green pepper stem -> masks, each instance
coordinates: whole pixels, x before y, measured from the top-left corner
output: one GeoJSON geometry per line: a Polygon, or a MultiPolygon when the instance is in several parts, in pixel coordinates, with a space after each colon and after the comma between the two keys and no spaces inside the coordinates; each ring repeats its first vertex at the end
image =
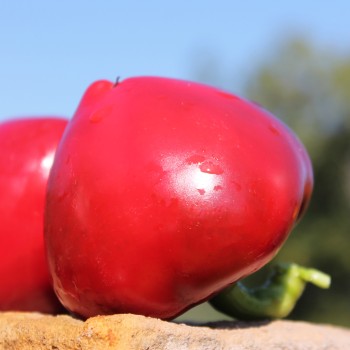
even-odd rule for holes
{"type": "Polygon", "coordinates": [[[330,276],[322,272],[315,269],[303,267],[295,264],[283,264],[281,263],[274,266],[268,279],[262,286],[250,289],[246,287],[240,282],[228,287],[214,297],[209,301],[212,306],[219,311],[232,317],[240,319],[245,319],[284,318],[290,314],[304,290],[307,281],[321,288],[329,288],[331,281],[330,276]]]}

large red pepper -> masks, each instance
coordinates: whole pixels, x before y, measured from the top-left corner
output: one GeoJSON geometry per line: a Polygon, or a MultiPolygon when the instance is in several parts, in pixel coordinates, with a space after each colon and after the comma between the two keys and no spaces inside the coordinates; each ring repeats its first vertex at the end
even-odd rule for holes
{"type": "Polygon", "coordinates": [[[45,224],[47,252],[55,289],[59,298],[68,309],[84,317],[100,314],[121,313],[136,313],[168,319],[211,297],[229,285],[258,270],[273,258],[306,208],[312,192],[313,178],[310,160],[302,144],[289,128],[263,108],[229,93],[199,84],[163,78],[142,77],[128,79],[118,83],[99,81],[89,86],[63,137],[49,181],[45,224]]]}

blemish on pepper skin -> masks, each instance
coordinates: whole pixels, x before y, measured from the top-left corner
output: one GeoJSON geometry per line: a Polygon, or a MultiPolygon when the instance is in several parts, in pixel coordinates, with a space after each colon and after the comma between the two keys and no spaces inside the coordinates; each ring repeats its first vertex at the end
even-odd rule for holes
{"type": "Polygon", "coordinates": [[[274,135],[279,136],[280,134],[280,133],[276,127],[271,124],[270,124],[268,128],[269,128],[269,129],[274,135]]]}
{"type": "Polygon", "coordinates": [[[89,121],[92,123],[96,123],[100,122],[103,118],[103,115],[98,111],[96,112],[91,114],[89,118],[89,121]]]}
{"type": "Polygon", "coordinates": [[[202,172],[210,174],[219,175],[223,174],[224,171],[223,170],[220,166],[210,161],[206,161],[199,166],[199,168],[202,172]]]}
{"type": "Polygon", "coordinates": [[[197,189],[197,190],[201,196],[202,195],[203,195],[207,192],[203,189],[197,189]]]}
{"type": "Polygon", "coordinates": [[[204,156],[200,155],[194,155],[186,159],[187,164],[191,165],[192,164],[199,164],[205,161],[207,159],[204,156]]]}
{"type": "Polygon", "coordinates": [[[95,124],[100,122],[107,116],[112,112],[113,107],[111,106],[107,106],[107,107],[99,109],[90,114],[89,119],[90,122],[95,124]]]}
{"type": "Polygon", "coordinates": [[[237,191],[241,191],[242,187],[240,184],[235,181],[231,181],[231,182],[234,186],[237,191]]]}
{"type": "Polygon", "coordinates": [[[217,184],[214,188],[215,191],[218,191],[223,189],[222,186],[218,185],[217,184]]]}

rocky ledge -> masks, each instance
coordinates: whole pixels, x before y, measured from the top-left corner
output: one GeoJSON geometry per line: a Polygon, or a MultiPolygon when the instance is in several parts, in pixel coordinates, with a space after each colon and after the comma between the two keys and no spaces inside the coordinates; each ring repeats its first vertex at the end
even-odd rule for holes
{"type": "Polygon", "coordinates": [[[344,328],[327,325],[319,325],[302,322],[288,321],[268,321],[256,323],[230,322],[224,322],[202,325],[192,325],[178,324],[135,315],[120,315],[92,317],[84,322],[66,315],[54,316],[32,313],[5,312],[0,314],[0,349],[37,349],[82,349],[87,350],[91,349],[145,350],[171,349],[182,350],[193,349],[210,350],[224,350],[229,349],[246,350],[273,349],[296,350],[323,350],[350,349],[350,330],[344,328]]]}

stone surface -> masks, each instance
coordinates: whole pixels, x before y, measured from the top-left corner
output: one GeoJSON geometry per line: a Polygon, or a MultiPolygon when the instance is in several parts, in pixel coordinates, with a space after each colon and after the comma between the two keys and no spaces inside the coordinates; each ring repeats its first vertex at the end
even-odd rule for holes
{"type": "Polygon", "coordinates": [[[33,313],[19,313],[9,312],[0,314],[0,349],[10,350],[15,349],[82,349],[87,350],[91,349],[146,350],[188,350],[192,349],[211,350],[224,350],[228,349],[247,350],[273,349],[286,350],[323,350],[350,349],[350,330],[332,326],[289,321],[278,321],[254,323],[230,322],[223,322],[199,326],[179,324],[133,315],[117,315],[91,318],[84,322],[68,316],[50,316],[33,313]]]}

